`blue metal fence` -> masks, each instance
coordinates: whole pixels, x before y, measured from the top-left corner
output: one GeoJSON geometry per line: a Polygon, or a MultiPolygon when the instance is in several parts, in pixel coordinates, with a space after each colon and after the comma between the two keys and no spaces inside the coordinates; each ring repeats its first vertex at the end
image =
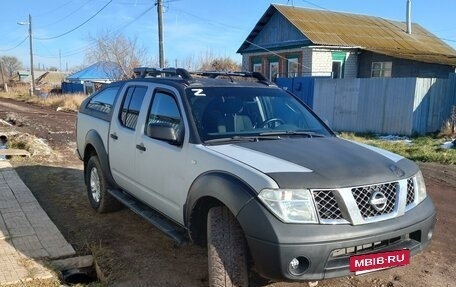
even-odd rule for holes
{"type": "Polygon", "coordinates": [[[62,82],[62,86],[61,84],[62,89],[62,93],[82,93],[84,92],[84,88],[83,84],[77,83],[62,82]]]}
{"type": "Polygon", "coordinates": [[[302,100],[309,106],[313,109],[314,89],[315,77],[295,77],[293,78],[276,78],[276,84],[280,87],[285,88],[294,94],[302,100]]]}

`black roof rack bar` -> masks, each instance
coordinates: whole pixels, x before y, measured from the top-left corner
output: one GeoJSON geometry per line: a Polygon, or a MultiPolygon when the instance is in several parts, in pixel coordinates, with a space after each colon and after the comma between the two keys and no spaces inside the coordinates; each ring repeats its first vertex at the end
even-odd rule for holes
{"type": "Polygon", "coordinates": [[[264,75],[258,72],[236,72],[226,71],[228,72],[220,71],[202,71],[200,72],[191,72],[191,74],[212,78],[216,78],[220,76],[235,77],[253,78],[257,80],[262,83],[264,83],[270,85],[275,85],[267,79],[264,75]]]}
{"type": "Polygon", "coordinates": [[[188,71],[182,68],[153,68],[143,67],[133,68],[134,76],[136,78],[157,77],[179,77],[179,76],[183,79],[188,81],[192,79],[192,77],[188,71]]]}

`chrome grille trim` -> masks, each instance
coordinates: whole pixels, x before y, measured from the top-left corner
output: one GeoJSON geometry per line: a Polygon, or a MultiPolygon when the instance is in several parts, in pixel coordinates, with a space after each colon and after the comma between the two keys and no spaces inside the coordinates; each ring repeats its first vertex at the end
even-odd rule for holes
{"type": "Polygon", "coordinates": [[[373,185],[362,187],[352,188],[351,191],[354,197],[358,207],[361,214],[364,219],[370,218],[381,215],[388,214],[394,211],[397,206],[398,182],[394,182],[392,183],[373,185]],[[386,195],[386,203],[383,210],[376,210],[370,202],[371,195],[376,192],[386,195]]]}
{"type": "Polygon", "coordinates": [[[407,206],[414,203],[415,199],[415,184],[413,178],[409,178],[407,181],[407,200],[406,204],[407,206]]]}
{"type": "Polygon", "coordinates": [[[410,204],[412,193],[414,202],[415,186],[415,177],[391,182],[361,186],[333,189],[311,189],[314,200],[318,216],[321,224],[347,224],[358,225],[390,219],[403,215],[408,210],[414,206],[414,204],[410,204]],[[380,211],[374,209],[371,204],[372,192],[379,191],[385,194],[387,200],[385,209],[380,211]]]}

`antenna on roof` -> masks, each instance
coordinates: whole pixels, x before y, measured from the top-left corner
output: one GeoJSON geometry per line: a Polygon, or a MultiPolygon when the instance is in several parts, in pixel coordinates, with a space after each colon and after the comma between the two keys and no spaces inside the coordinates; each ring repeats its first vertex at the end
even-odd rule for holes
{"type": "Polygon", "coordinates": [[[407,0],[406,9],[406,14],[407,34],[411,34],[412,33],[411,22],[411,0],[407,0]]]}

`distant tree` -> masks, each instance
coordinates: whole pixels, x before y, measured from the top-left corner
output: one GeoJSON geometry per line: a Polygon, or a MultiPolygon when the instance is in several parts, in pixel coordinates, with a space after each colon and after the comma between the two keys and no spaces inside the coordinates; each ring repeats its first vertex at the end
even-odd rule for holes
{"type": "Polygon", "coordinates": [[[241,69],[241,65],[234,60],[229,57],[216,57],[212,58],[208,58],[204,59],[201,61],[199,70],[203,70],[222,71],[240,71],[241,69]]]}
{"type": "Polygon", "coordinates": [[[9,77],[11,77],[19,70],[23,67],[21,61],[17,58],[13,56],[2,56],[0,59],[0,61],[2,61],[4,69],[5,69],[6,73],[9,77]]]}
{"type": "Polygon", "coordinates": [[[133,69],[140,66],[146,62],[146,49],[138,45],[136,38],[128,38],[121,34],[113,34],[108,32],[104,32],[94,37],[89,37],[90,40],[96,44],[86,53],[86,61],[92,63],[100,61],[113,62],[117,64],[121,70],[121,75],[115,78],[124,79],[129,78],[133,73],[133,69]]]}
{"type": "Polygon", "coordinates": [[[51,68],[50,66],[48,70],[50,71],[54,71],[54,72],[58,71],[58,68],[53,66],[51,66],[51,68]]]}

